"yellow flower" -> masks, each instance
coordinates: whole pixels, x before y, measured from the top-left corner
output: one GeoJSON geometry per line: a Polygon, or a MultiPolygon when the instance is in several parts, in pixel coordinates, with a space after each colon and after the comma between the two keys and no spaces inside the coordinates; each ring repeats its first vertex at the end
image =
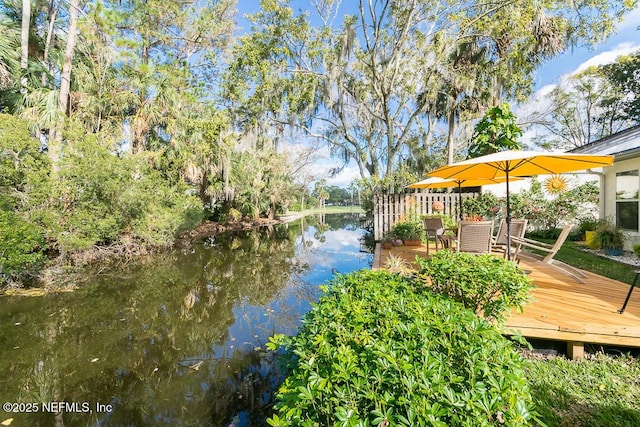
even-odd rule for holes
{"type": "Polygon", "coordinates": [[[549,193],[554,194],[560,193],[566,189],[567,185],[567,180],[563,177],[558,175],[554,175],[545,181],[545,188],[549,193]]]}

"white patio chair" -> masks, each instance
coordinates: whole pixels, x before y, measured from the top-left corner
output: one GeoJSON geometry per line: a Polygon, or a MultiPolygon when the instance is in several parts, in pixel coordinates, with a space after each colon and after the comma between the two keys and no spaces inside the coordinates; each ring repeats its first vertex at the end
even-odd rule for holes
{"type": "Polygon", "coordinates": [[[520,257],[523,256],[552,266],[570,276],[580,283],[585,283],[583,279],[587,277],[581,270],[564,263],[554,258],[560,248],[565,241],[572,228],[572,224],[568,224],[562,230],[557,240],[553,245],[526,238],[512,237],[512,241],[516,246],[515,259],[519,261],[520,257]],[[536,254],[523,249],[534,249],[543,252],[545,255],[536,254]]]}

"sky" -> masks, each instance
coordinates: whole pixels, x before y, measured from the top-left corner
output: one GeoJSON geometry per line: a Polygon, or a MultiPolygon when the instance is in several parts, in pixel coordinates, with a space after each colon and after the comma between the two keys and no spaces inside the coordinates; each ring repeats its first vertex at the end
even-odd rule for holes
{"type": "MultiPolygon", "coordinates": [[[[532,104],[543,102],[545,96],[558,84],[562,84],[563,79],[588,67],[610,63],[614,62],[617,57],[621,55],[629,54],[640,49],[640,6],[624,16],[622,21],[617,25],[617,32],[593,48],[576,47],[549,61],[538,69],[534,75],[535,86],[533,95],[530,102],[514,108],[514,114],[518,117],[518,109],[526,111],[532,108],[532,104]]],[[[327,184],[346,187],[354,180],[361,178],[358,169],[354,164],[350,164],[339,174],[332,178],[327,178],[327,184]]],[[[327,174],[329,170],[339,164],[341,160],[329,158],[329,149],[325,147],[318,153],[319,159],[313,164],[314,174],[327,174]]],[[[304,9],[309,1],[294,0],[292,3],[294,8],[304,9]]],[[[535,136],[535,130],[527,130],[523,136],[523,143],[535,136]]],[[[242,13],[251,12],[247,9],[240,12],[242,13]]],[[[343,2],[342,8],[349,0],[343,2]]],[[[250,11],[258,10],[257,6],[250,11]]],[[[249,31],[248,24],[245,30],[249,31]]]]}

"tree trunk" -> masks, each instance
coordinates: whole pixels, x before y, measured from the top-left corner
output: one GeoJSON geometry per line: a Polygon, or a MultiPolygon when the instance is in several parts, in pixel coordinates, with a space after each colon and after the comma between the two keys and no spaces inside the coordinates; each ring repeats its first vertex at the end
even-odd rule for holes
{"type": "Polygon", "coordinates": [[[52,170],[56,172],[61,150],[62,138],[62,131],[69,103],[71,71],[72,67],[74,52],[77,36],[77,19],[80,6],[80,0],[71,0],[69,7],[69,20],[68,35],[61,77],[59,108],[61,118],[56,124],[50,136],[49,145],[49,156],[52,162],[52,170]]]}
{"type": "Polygon", "coordinates": [[[26,72],[28,65],[29,34],[30,30],[31,0],[22,0],[22,13],[21,36],[21,55],[20,66],[22,75],[20,80],[21,88],[21,92],[24,96],[27,91],[27,81],[26,72]]]}
{"type": "Polygon", "coordinates": [[[455,122],[455,107],[450,109],[448,120],[448,126],[447,149],[447,163],[449,164],[453,163],[454,159],[454,144],[455,122]]]}
{"type": "MultiPolygon", "coordinates": [[[[48,16],[48,30],[46,39],[45,44],[43,56],[43,63],[47,68],[50,74],[52,73],[52,66],[49,61],[49,57],[50,49],[52,43],[54,31],[55,22],[58,10],[58,9],[54,4],[54,0],[51,0],[49,5],[48,16]]],[[[44,71],[42,74],[42,86],[45,87],[47,86],[47,75],[44,71]]]]}

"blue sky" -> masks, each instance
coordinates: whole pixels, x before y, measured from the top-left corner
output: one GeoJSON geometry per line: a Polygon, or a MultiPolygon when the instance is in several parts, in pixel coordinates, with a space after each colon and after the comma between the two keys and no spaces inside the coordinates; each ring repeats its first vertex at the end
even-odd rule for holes
{"type": "MultiPolygon", "coordinates": [[[[616,33],[593,48],[578,47],[571,49],[540,67],[535,74],[535,93],[531,102],[535,102],[536,97],[541,98],[557,84],[562,83],[562,78],[580,71],[589,66],[614,62],[617,56],[631,53],[640,49],[640,6],[624,16],[622,22],[618,24],[616,33]]],[[[336,177],[327,179],[329,184],[345,187],[354,179],[360,178],[357,168],[353,165],[349,165],[336,177]]],[[[328,159],[328,150],[326,151],[327,157],[317,162],[314,168],[316,173],[320,174],[325,173],[340,161],[328,159]]],[[[259,10],[259,3],[254,1],[249,8],[246,2],[239,4],[240,14],[251,13],[259,10]]],[[[308,0],[294,0],[290,3],[295,10],[305,10],[310,8],[308,0]]],[[[356,3],[352,1],[344,0],[340,9],[346,13],[354,13],[348,8],[354,8],[356,3]]],[[[249,24],[240,17],[240,24],[245,32],[250,30],[249,24]]],[[[528,139],[532,135],[525,132],[524,139],[528,139]]],[[[524,104],[522,108],[528,108],[524,104]]],[[[515,110],[516,116],[519,111],[515,110]]]]}

